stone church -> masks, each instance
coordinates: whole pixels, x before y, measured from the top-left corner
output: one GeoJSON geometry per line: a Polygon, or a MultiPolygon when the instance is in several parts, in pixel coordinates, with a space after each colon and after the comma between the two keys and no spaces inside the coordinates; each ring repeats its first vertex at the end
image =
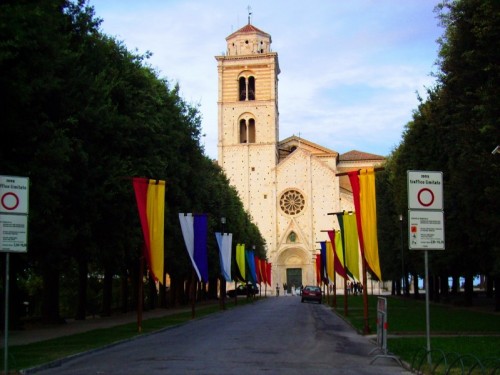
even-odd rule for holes
{"type": "Polygon", "coordinates": [[[357,151],[352,151],[342,154],[297,136],[279,140],[278,77],[280,70],[277,53],[271,50],[271,36],[251,24],[250,19],[248,24],[227,37],[227,50],[223,56],[216,56],[218,72],[218,162],[237,191],[245,207],[258,227],[266,242],[267,260],[273,264],[272,279],[274,285],[286,283],[297,286],[316,283],[315,266],[315,254],[319,253],[319,242],[328,240],[326,230],[339,227],[336,218],[328,213],[354,210],[351,188],[347,176],[338,178],[337,173],[373,166],[378,166],[384,162],[384,157],[357,151]]]}

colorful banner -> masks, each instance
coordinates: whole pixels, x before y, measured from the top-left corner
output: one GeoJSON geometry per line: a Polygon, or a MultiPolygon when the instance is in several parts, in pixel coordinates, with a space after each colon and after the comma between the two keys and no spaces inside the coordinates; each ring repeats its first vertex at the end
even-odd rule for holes
{"type": "Polygon", "coordinates": [[[327,231],[329,237],[332,245],[334,257],[333,262],[334,272],[338,274],[345,279],[349,278],[348,277],[345,271],[344,266],[341,235],[340,231],[330,230],[332,231],[327,231]]]}
{"type": "Polygon", "coordinates": [[[357,213],[355,217],[356,218],[357,230],[361,254],[364,258],[364,249],[363,232],[361,219],[360,212],[361,214],[360,195],[360,187],[359,182],[358,171],[349,171],[348,175],[351,185],[353,192],[353,197],[355,208],[355,212],[357,213]]]}
{"type": "Polygon", "coordinates": [[[357,171],[348,172],[349,179],[353,190],[353,195],[356,213],[356,217],[358,236],[362,257],[364,258],[367,268],[381,281],[381,274],[378,253],[376,209],[375,177],[373,168],[359,170],[359,176],[357,171]]]}
{"type": "Polygon", "coordinates": [[[321,264],[321,254],[316,254],[316,285],[319,286],[321,285],[322,278],[321,269],[322,269],[321,264]]]}
{"type": "Polygon", "coordinates": [[[241,281],[246,281],[246,276],[245,255],[245,244],[237,244],[236,249],[236,262],[240,277],[241,277],[241,281]]]}
{"type": "Polygon", "coordinates": [[[326,241],[322,241],[321,243],[320,241],[320,254],[321,258],[320,265],[320,273],[321,281],[326,284],[328,282],[326,266],[327,262],[326,251],[326,241]]]}
{"type": "Polygon", "coordinates": [[[343,236],[344,234],[345,250],[345,257],[346,267],[351,276],[358,281],[360,281],[359,262],[359,248],[357,227],[355,213],[350,214],[344,213],[343,217],[344,229],[343,236]]]}
{"type": "Polygon", "coordinates": [[[331,241],[326,241],[326,268],[328,284],[334,284],[335,282],[334,254],[334,250],[331,241]]]}
{"type": "Polygon", "coordinates": [[[245,256],[248,267],[249,272],[248,273],[249,278],[252,284],[255,285],[257,284],[256,268],[255,263],[255,256],[253,251],[252,250],[248,250],[246,251],[245,252],[245,256]]]}
{"type": "Polygon", "coordinates": [[[360,191],[361,220],[363,229],[364,249],[364,253],[367,264],[369,267],[379,280],[382,280],[379,258],[377,228],[376,197],[375,182],[375,174],[373,168],[361,169],[359,173],[360,191]]]}
{"type": "Polygon", "coordinates": [[[179,213],[179,219],[187,251],[190,257],[199,281],[208,282],[208,272],[207,249],[207,233],[208,227],[206,214],[202,214],[193,216],[191,213],[183,214],[185,213],[179,213]]]}
{"type": "Polygon", "coordinates": [[[268,263],[266,260],[266,281],[269,286],[271,286],[272,281],[271,277],[272,273],[272,263],[268,263]]]}
{"type": "Polygon", "coordinates": [[[164,275],[164,227],[165,205],[165,181],[161,180],[149,180],[145,178],[138,178],[136,177],[132,179],[145,245],[143,252],[151,274],[155,280],[162,283],[164,275]]]}
{"type": "Polygon", "coordinates": [[[263,272],[263,268],[264,260],[262,260],[256,256],[254,256],[255,267],[256,271],[256,275],[257,283],[259,284],[263,282],[265,282],[265,272],[263,272]]]}
{"type": "Polygon", "coordinates": [[[215,234],[219,249],[219,254],[221,273],[226,281],[232,281],[231,274],[231,259],[232,237],[232,233],[224,233],[222,234],[218,232],[215,234]]]}
{"type": "Polygon", "coordinates": [[[208,260],[207,245],[208,219],[207,214],[194,214],[194,259],[198,268],[201,277],[199,280],[204,282],[208,282],[208,260]]]}

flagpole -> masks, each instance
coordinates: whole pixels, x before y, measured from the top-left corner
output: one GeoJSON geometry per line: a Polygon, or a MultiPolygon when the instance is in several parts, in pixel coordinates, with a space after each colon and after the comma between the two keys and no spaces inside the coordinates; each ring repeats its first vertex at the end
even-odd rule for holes
{"type": "Polygon", "coordinates": [[[364,254],[362,254],[362,265],[363,281],[362,285],[363,293],[364,315],[364,326],[363,333],[365,334],[369,334],[370,332],[369,324],[368,307],[368,297],[366,283],[367,283],[366,268],[366,260],[364,254]]]}
{"type": "Polygon", "coordinates": [[[137,307],[137,320],[138,332],[142,334],[142,324],[143,302],[143,283],[144,261],[144,256],[142,255],[140,256],[139,265],[138,290],[137,307]]]}
{"type": "Polygon", "coordinates": [[[333,276],[333,299],[332,304],[334,308],[337,308],[336,289],[337,283],[336,284],[337,273],[334,269],[333,276]]]}
{"type": "Polygon", "coordinates": [[[196,292],[197,288],[196,273],[194,269],[193,268],[192,275],[192,280],[190,290],[191,297],[191,301],[192,319],[196,318],[195,317],[195,306],[196,292]]]}
{"type": "MultiPolygon", "coordinates": [[[[225,303],[226,285],[226,280],[224,275],[223,274],[222,270],[221,269],[220,280],[220,307],[221,311],[226,309],[225,303]]],[[[221,239],[221,243],[224,244],[224,226],[226,222],[226,217],[221,217],[220,219],[222,227],[221,239]]],[[[220,252],[218,256],[221,256],[220,252]]]]}

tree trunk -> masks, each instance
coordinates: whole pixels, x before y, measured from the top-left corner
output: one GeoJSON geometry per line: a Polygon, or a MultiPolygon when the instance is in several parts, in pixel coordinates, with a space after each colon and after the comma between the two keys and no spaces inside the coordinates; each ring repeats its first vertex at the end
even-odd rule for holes
{"type": "Polygon", "coordinates": [[[78,265],[78,291],[77,304],[75,318],[77,320],[85,320],[87,312],[87,288],[88,282],[87,278],[88,274],[88,264],[87,260],[82,257],[77,259],[78,265]]]}
{"type": "Polygon", "coordinates": [[[51,267],[51,264],[43,264],[43,280],[42,303],[42,322],[50,324],[56,323],[58,324],[62,322],[59,312],[59,296],[60,288],[59,281],[60,271],[51,267]]]}
{"type": "Polygon", "coordinates": [[[121,312],[124,313],[128,312],[129,304],[128,305],[129,291],[129,286],[128,273],[126,268],[123,268],[122,274],[121,277],[121,312]]]}
{"type": "Polygon", "coordinates": [[[104,273],[104,277],[103,284],[102,309],[101,316],[111,316],[112,304],[112,289],[113,279],[114,273],[106,266],[104,273]]]}
{"type": "MultiPolygon", "coordinates": [[[[488,275],[487,277],[486,275],[486,297],[488,298],[492,298],[494,295],[494,290],[495,278],[492,276],[488,275]]],[[[497,288],[496,288],[497,290],[499,289],[497,288]]]]}
{"type": "Polygon", "coordinates": [[[166,308],[167,306],[167,298],[166,291],[167,289],[165,283],[166,285],[166,278],[164,274],[163,277],[162,281],[159,286],[159,306],[163,308],[166,308]]]}
{"type": "Polygon", "coordinates": [[[156,285],[151,273],[149,273],[148,284],[148,308],[151,310],[155,309],[157,306],[158,295],[157,294],[156,285]]]}
{"type": "Polygon", "coordinates": [[[465,277],[464,290],[464,298],[465,306],[472,306],[473,304],[473,275],[469,275],[465,277]]]}
{"type": "Polygon", "coordinates": [[[413,275],[414,291],[414,297],[415,299],[419,299],[418,279],[418,275],[416,274],[413,275]]]}
{"type": "Polygon", "coordinates": [[[208,288],[208,299],[214,300],[217,299],[218,279],[218,277],[212,277],[209,279],[208,288]]]}
{"type": "Polygon", "coordinates": [[[441,275],[440,280],[440,286],[441,296],[446,299],[449,297],[449,291],[448,280],[448,276],[446,275],[441,275]]]}
{"type": "Polygon", "coordinates": [[[494,278],[495,290],[495,311],[500,311],[500,276],[499,278],[498,276],[494,278]]]}
{"type": "Polygon", "coordinates": [[[131,305],[132,310],[137,310],[138,306],[139,290],[139,282],[141,277],[142,279],[142,274],[143,273],[139,274],[139,259],[138,259],[134,262],[133,262],[129,270],[130,270],[130,276],[132,288],[131,305]]]}
{"type": "Polygon", "coordinates": [[[438,275],[434,275],[433,280],[433,301],[439,304],[441,295],[440,294],[440,278],[438,275]]]}
{"type": "Polygon", "coordinates": [[[457,295],[459,290],[460,290],[459,279],[459,277],[457,276],[453,276],[452,280],[452,286],[451,291],[452,295],[457,295]]]}
{"type": "Polygon", "coordinates": [[[391,295],[393,295],[393,296],[397,294],[397,291],[396,280],[392,280],[391,285],[391,295]]]}

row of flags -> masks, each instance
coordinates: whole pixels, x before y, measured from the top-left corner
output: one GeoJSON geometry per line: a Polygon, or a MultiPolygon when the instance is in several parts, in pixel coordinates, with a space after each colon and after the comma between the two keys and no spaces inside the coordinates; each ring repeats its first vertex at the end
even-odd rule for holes
{"type": "Polygon", "coordinates": [[[374,168],[369,168],[358,171],[347,172],[353,191],[355,213],[347,212],[335,213],[341,230],[327,230],[329,241],[320,241],[321,251],[316,257],[316,281],[318,285],[322,283],[334,283],[336,273],[345,279],[351,278],[360,281],[359,267],[360,261],[360,253],[369,270],[381,281],[381,275],[378,248],[376,210],[375,181],[374,168]]]}
{"type": "MultiPolygon", "coordinates": [[[[317,279],[318,285],[322,282],[333,283],[336,273],[345,279],[349,277],[360,280],[358,242],[362,259],[370,271],[380,280],[382,280],[378,252],[375,188],[375,177],[373,167],[347,173],[352,187],[356,213],[336,213],[340,229],[327,231],[330,241],[321,241],[321,252],[316,259],[317,279]]],[[[144,256],[155,281],[163,282],[164,270],[164,239],[165,181],[142,178],[132,178],[145,243],[144,256]]],[[[253,250],[245,250],[245,244],[237,244],[235,253],[237,269],[234,275],[231,273],[232,233],[215,233],[219,249],[221,273],[226,281],[236,280],[249,281],[254,284],[263,282],[271,286],[271,264],[255,256],[253,250]]],[[[208,282],[207,239],[208,220],[206,214],[179,213],[179,219],[186,248],[199,281],[208,282]]]]}
{"type": "MultiPolygon", "coordinates": [[[[255,285],[263,283],[271,285],[271,274],[272,264],[267,262],[267,260],[257,257],[252,250],[245,250],[245,244],[236,244],[236,261],[237,269],[233,278],[235,280],[244,281],[248,281],[255,285]]],[[[229,281],[232,279],[227,279],[225,280],[229,281]]]]}
{"type": "MultiPolygon", "coordinates": [[[[164,223],[165,201],[165,181],[137,177],[132,179],[144,240],[144,249],[143,254],[154,280],[163,283],[164,273],[164,223]]],[[[248,281],[254,284],[266,283],[271,286],[271,263],[257,257],[252,250],[245,250],[245,244],[236,244],[236,259],[237,269],[235,273],[231,273],[232,233],[217,233],[215,235],[219,249],[220,261],[220,272],[226,281],[248,281]]],[[[179,221],[186,249],[199,281],[208,282],[208,258],[207,253],[208,219],[207,214],[178,213],[179,221]]]]}

